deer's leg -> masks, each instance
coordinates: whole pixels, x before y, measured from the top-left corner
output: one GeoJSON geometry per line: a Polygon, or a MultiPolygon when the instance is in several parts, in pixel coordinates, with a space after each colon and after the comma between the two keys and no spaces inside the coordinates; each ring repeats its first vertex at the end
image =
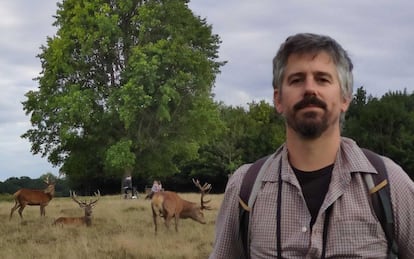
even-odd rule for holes
{"type": "Polygon", "coordinates": [[[170,222],[173,216],[168,214],[166,215],[164,215],[165,223],[166,228],[169,229],[170,225],[170,222]]]}
{"type": "Polygon", "coordinates": [[[154,208],[152,206],[153,219],[155,231],[155,235],[157,232],[157,215],[154,208]]]}
{"type": "Polygon", "coordinates": [[[41,216],[45,216],[45,206],[44,205],[40,205],[40,214],[41,216]]]}
{"type": "Polygon", "coordinates": [[[14,212],[20,205],[16,200],[14,207],[11,209],[11,211],[9,219],[10,221],[14,212]]]}
{"type": "Polygon", "coordinates": [[[175,223],[175,229],[177,233],[178,231],[178,219],[179,219],[178,215],[175,215],[174,219],[175,223]]]}
{"type": "Polygon", "coordinates": [[[26,205],[27,204],[22,203],[24,204],[20,204],[18,212],[21,218],[23,218],[22,213],[22,212],[24,209],[26,205]]]}

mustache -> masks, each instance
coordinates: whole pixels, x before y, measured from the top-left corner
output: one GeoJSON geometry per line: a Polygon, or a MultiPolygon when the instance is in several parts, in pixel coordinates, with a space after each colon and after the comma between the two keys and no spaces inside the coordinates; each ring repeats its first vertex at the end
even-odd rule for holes
{"type": "Polygon", "coordinates": [[[296,112],[297,111],[306,107],[310,105],[315,106],[321,108],[325,110],[327,106],[326,103],[316,97],[317,96],[311,95],[307,95],[309,96],[306,96],[300,101],[293,106],[293,108],[296,112]]]}

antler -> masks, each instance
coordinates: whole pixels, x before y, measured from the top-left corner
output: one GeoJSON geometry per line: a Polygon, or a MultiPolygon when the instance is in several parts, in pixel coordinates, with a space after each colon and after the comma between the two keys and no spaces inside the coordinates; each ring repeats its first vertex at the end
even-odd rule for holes
{"type": "Polygon", "coordinates": [[[49,175],[47,175],[46,180],[45,178],[44,183],[46,183],[48,186],[50,184],[49,177],[49,175]]]}
{"type": "Polygon", "coordinates": [[[209,193],[212,188],[211,184],[205,183],[202,187],[198,179],[196,180],[193,178],[192,180],[195,185],[200,189],[201,193],[201,209],[203,209],[210,210],[211,208],[210,206],[206,206],[206,203],[208,203],[212,200],[207,200],[207,201],[203,199],[205,195],[209,193]]]}
{"type": "Polygon", "coordinates": [[[46,179],[43,180],[44,183],[49,186],[51,185],[55,185],[57,181],[58,179],[59,181],[60,175],[56,178],[53,174],[52,177],[53,175],[52,179],[50,179],[50,175],[48,175],[47,174],[46,179]]]}
{"type": "Polygon", "coordinates": [[[89,203],[88,203],[85,201],[80,201],[78,200],[75,192],[70,191],[70,195],[73,200],[77,203],[78,203],[80,207],[91,206],[96,204],[100,197],[100,191],[98,190],[97,194],[95,191],[94,195],[98,198],[94,200],[91,199],[89,203]]]}
{"type": "Polygon", "coordinates": [[[93,202],[92,199],[90,200],[89,205],[93,205],[93,206],[97,203],[100,198],[100,192],[101,191],[97,190],[97,194],[95,191],[94,196],[97,197],[93,202]]]}
{"type": "Polygon", "coordinates": [[[70,191],[70,195],[72,199],[73,200],[81,206],[81,207],[86,206],[86,202],[82,201],[80,201],[78,200],[75,192],[70,191]]]}

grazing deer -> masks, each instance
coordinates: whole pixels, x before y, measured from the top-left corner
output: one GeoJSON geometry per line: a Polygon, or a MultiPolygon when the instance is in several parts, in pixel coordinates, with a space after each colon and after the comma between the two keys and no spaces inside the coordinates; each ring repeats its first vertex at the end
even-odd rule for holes
{"type": "Polygon", "coordinates": [[[206,224],[202,210],[204,209],[209,210],[211,208],[205,204],[211,201],[210,200],[206,201],[204,199],[205,194],[209,193],[211,189],[211,184],[205,183],[202,187],[198,180],[193,179],[193,183],[200,189],[201,193],[201,204],[196,203],[184,200],[178,196],[175,192],[166,191],[154,193],[151,202],[151,206],[153,215],[153,219],[155,227],[155,235],[157,232],[157,217],[159,216],[164,218],[166,227],[169,228],[170,222],[173,217],[175,221],[175,229],[178,233],[178,219],[181,218],[185,219],[190,218],[202,224],[206,224]]]}
{"type": "Polygon", "coordinates": [[[82,225],[91,226],[92,220],[92,209],[96,204],[100,197],[100,193],[98,189],[98,192],[94,194],[96,198],[95,200],[91,200],[88,202],[84,201],[80,201],[78,200],[75,192],[70,192],[71,197],[80,207],[84,209],[85,215],[82,217],[60,217],[54,221],[53,225],[58,225],[56,224],[65,225],[82,225]]]}
{"type": "Polygon", "coordinates": [[[49,181],[49,176],[44,181],[48,186],[43,190],[26,189],[24,188],[20,189],[13,194],[15,202],[14,206],[11,210],[9,220],[11,220],[13,214],[16,209],[19,208],[18,212],[21,218],[23,218],[22,213],[26,205],[33,206],[40,206],[40,215],[45,217],[45,208],[54,196],[55,188],[55,182],[49,181]]]}

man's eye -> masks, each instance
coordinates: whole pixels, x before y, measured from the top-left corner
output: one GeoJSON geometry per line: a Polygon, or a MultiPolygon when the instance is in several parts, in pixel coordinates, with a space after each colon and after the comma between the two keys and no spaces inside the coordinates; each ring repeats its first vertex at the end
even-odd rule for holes
{"type": "Polygon", "coordinates": [[[290,80],[290,84],[296,84],[302,81],[301,80],[300,78],[295,78],[290,80]]]}
{"type": "Polygon", "coordinates": [[[324,83],[328,83],[331,81],[327,78],[321,77],[322,78],[318,78],[317,81],[324,83]]]}

